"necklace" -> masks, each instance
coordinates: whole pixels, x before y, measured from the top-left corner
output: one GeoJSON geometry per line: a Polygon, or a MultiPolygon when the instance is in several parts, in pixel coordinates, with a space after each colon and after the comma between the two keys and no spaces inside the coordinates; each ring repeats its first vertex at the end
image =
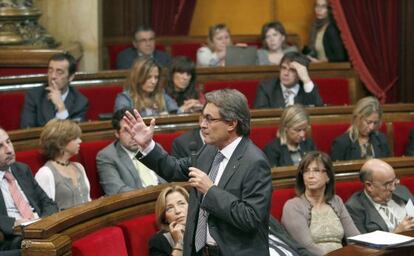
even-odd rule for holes
{"type": "Polygon", "coordinates": [[[57,160],[52,160],[54,161],[58,164],[62,166],[66,166],[65,167],[69,165],[70,163],[70,161],[65,162],[61,162],[57,160]]]}

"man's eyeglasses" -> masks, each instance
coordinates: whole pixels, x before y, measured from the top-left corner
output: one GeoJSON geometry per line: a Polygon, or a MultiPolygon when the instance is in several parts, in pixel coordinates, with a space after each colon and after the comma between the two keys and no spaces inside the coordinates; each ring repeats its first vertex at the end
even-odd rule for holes
{"type": "Polygon", "coordinates": [[[376,184],[385,189],[391,189],[396,186],[400,183],[400,181],[397,177],[395,178],[391,181],[386,182],[382,184],[374,183],[376,182],[370,181],[370,182],[375,185],[376,184]]]}
{"type": "Polygon", "coordinates": [[[201,117],[201,121],[204,122],[204,121],[208,124],[210,124],[217,121],[226,121],[222,118],[214,118],[209,115],[202,115],[201,117]]]}

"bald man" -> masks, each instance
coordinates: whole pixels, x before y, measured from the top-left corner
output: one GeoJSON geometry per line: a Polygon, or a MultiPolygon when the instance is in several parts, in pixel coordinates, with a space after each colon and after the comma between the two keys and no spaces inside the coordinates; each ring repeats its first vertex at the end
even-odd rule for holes
{"type": "Polygon", "coordinates": [[[379,159],[370,159],[361,168],[359,177],[364,186],[364,190],[356,193],[346,202],[346,206],[355,224],[362,234],[378,230],[387,231],[397,233],[414,229],[414,217],[408,217],[405,208],[406,203],[410,198],[414,203],[414,198],[410,192],[405,186],[399,185],[399,179],[397,178],[393,169],[389,164],[379,159]]]}

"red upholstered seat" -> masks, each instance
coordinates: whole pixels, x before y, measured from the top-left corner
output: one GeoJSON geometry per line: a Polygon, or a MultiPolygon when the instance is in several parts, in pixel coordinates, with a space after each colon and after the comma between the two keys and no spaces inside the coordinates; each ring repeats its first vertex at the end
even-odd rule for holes
{"type": "Polygon", "coordinates": [[[351,103],[349,92],[349,83],[348,79],[344,78],[317,78],[313,81],[318,85],[319,91],[324,103],[328,105],[350,105],[351,103]]]}
{"type": "Polygon", "coordinates": [[[341,197],[344,202],[346,202],[354,193],[363,189],[363,183],[358,180],[354,180],[356,181],[337,182],[336,185],[336,194],[340,197],[341,197]]]}
{"type": "Polygon", "coordinates": [[[204,93],[215,90],[228,88],[232,89],[236,89],[243,93],[246,97],[248,101],[249,108],[253,108],[254,101],[256,97],[256,94],[257,88],[259,84],[259,80],[233,80],[231,81],[209,81],[204,83],[204,93]]]}
{"type": "Polygon", "coordinates": [[[125,243],[124,235],[120,227],[114,226],[116,227],[106,227],[99,230],[77,240],[72,243],[72,255],[75,256],[127,256],[128,254],[125,243]]]}
{"type": "Polygon", "coordinates": [[[408,138],[409,132],[411,128],[414,128],[414,121],[409,121],[405,122],[393,122],[393,126],[394,144],[394,156],[401,156],[405,154],[406,146],[407,148],[408,138]]]}
{"type": "Polygon", "coordinates": [[[262,149],[272,140],[276,138],[276,134],[278,129],[275,125],[271,127],[252,127],[250,134],[250,138],[255,145],[261,149],[262,149]]]}
{"type": "Polygon", "coordinates": [[[199,49],[202,45],[201,43],[197,42],[192,42],[194,43],[188,42],[190,43],[175,43],[171,45],[171,55],[174,56],[182,56],[180,55],[186,56],[190,58],[195,62],[196,62],[196,58],[198,47],[199,49]]]}
{"type": "Polygon", "coordinates": [[[118,226],[121,227],[124,233],[126,245],[128,251],[128,255],[133,256],[147,256],[149,251],[149,245],[148,247],[149,240],[157,231],[155,220],[155,214],[151,214],[147,215],[141,216],[119,223],[118,226]]]}
{"type": "Polygon", "coordinates": [[[154,134],[154,141],[158,143],[170,154],[171,154],[172,150],[172,144],[173,140],[185,132],[181,131],[178,131],[176,132],[170,132],[158,133],[154,134]]]}
{"type": "Polygon", "coordinates": [[[104,140],[102,141],[97,141],[85,142],[81,144],[79,154],[79,159],[81,163],[82,163],[84,167],[90,183],[90,195],[92,199],[96,199],[103,195],[102,189],[101,189],[99,181],[99,177],[97,172],[96,161],[96,156],[98,152],[106,146],[112,142],[109,140],[104,140]]]}
{"type": "Polygon", "coordinates": [[[271,212],[270,210],[271,215],[280,221],[282,216],[283,208],[286,201],[296,196],[296,193],[294,188],[285,188],[281,189],[277,189],[272,192],[271,207],[271,212]]]}
{"type": "Polygon", "coordinates": [[[103,86],[98,86],[78,87],[79,91],[88,98],[89,104],[87,115],[87,120],[98,120],[99,114],[108,113],[112,113],[115,101],[116,95],[123,90],[122,86],[118,85],[105,85],[103,86]]]}
{"type": "Polygon", "coordinates": [[[410,190],[411,194],[414,194],[414,176],[405,176],[407,177],[402,177],[401,180],[401,184],[405,186],[410,190]]]}
{"type": "Polygon", "coordinates": [[[331,153],[331,146],[335,138],[339,136],[345,132],[349,126],[349,123],[340,123],[336,124],[312,124],[312,138],[315,144],[317,149],[326,153],[329,154],[331,153]]]}
{"type": "Polygon", "coordinates": [[[20,91],[18,92],[10,92],[0,93],[0,126],[7,130],[14,130],[20,128],[20,119],[23,106],[24,102],[25,92],[20,91]]]}
{"type": "Polygon", "coordinates": [[[0,76],[12,76],[19,75],[38,74],[46,74],[47,72],[47,68],[43,67],[2,67],[0,70],[0,76]]]}
{"type": "Polygon", "coordinates": [[[20,162],[24,163],[30,166],[30,167],[33,174],[34,176],[40,168],[44,165],[45,161],[40,151],[36,149],[25,151],[20,151],[16,152],[16,160],[20,162]]]}

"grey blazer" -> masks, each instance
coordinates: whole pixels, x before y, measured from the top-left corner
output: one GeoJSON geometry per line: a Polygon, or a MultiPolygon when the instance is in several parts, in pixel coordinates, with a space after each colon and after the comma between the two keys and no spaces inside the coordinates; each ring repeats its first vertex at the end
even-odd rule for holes
{"type": "MultiPolygon", "coordinates": [[[[118,139],[97,153],[96,161],[100,184],[106,195],[111,195],[124,192],[131,191],[136,189],[143,188],[143,186],[137,171],[132,161],[120,144],[119,140],[118,139]]],[[[166,181],[159,177],[158,178],[160,183],[164,183],[166,181]]]]}
{"type": "MultiPolygon", "coordinates": [[[[361,233],[367,233],[378,230],[389,231],[387,226],[385,222],[374,206],[364,192],[365,191],[360,191],[355,193],[350,197],[346,203],[346,207],[354,222],[357,227],[361,233]]],[[[405,203],[411,198],[412,201],[414,201],[414,197],[406,187],[402,185],[398,185],[392,196],[394,200],[401,200],[405,203]]]]}

